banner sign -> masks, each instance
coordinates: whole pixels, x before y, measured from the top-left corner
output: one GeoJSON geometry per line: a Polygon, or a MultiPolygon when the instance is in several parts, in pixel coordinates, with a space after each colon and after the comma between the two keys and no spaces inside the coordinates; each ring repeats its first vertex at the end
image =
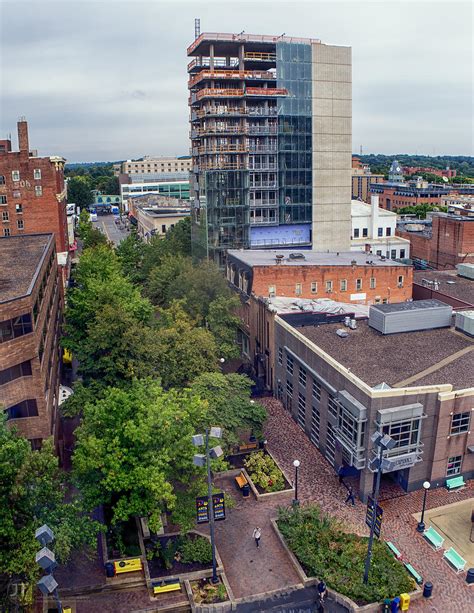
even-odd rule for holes
{"type": "Polygon", "coordinates": [[[225,510],[224,493],[213,494],[214,520],[225,520],[225,510]]]}
{"type": "MultiPolygon", "coordinates": [[[[209,522],[209,511],[208,496],[204,497],[197,497],[196,501],[197,524],[209,522]]],[[[217,494],[213,494],[213,498],[214,520],[225,520],[225,508],[224,493],[219,493],[217,494]]]]}
{"type": "MultiPolygon", "coordinates": [[[[381,526],[383,513],[383,509],[377,504],[375,511],[376,515],[375,520],[374,532],[377,537],[380,538],[381,526]]],[[[374,510],[374,502],[373,500],[369,495],[367,503],[366,523],[370,528],[372,525],[374,510]]]]}

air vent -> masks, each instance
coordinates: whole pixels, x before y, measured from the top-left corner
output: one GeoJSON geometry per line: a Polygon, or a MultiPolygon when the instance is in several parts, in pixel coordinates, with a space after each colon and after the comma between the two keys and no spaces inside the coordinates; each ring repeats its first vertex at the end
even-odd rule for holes
{"type": "Polygon", "coordinates": [[[305,255],[302,253],[290,253],[289,255],[289,259],[292,260],[305,260],[305,255]]]}
{"type": "Polygon", "coordinates": [[[280,254],[275,256],[276,264],[281,264],[282,260],[284,259],[284,255],[280,254]]]}
{"type": "Polygon", "coordinates": [[[343,329],[338,329],[337,328],[336,333],[339,337],[344,338],[348,337],[349,335],[347,331],[343,329]]]}

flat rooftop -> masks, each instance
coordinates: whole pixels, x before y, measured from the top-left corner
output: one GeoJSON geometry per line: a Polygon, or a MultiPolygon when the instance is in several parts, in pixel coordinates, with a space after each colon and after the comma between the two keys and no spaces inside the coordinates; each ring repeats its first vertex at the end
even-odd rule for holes
{"type": "Polygon", "coordinates": [[[269,45],[274,47],[277,42],[313,44],[314,43],[321,43],[320,39],[300,38],[282,35],[268,35],[240,33],[218,33],[204,32],[187,48],[187,56],[202,55],[209,55],[209,47],[211,43],[219,46],[219,52],[226,54],[228,53],[237,55],[238,46],[242,43],[253,43],[252,47],[256,50],[267,51],[269,45]]]}
{"type": "MultiPolygon", "coordinates": [[[[434,282],[437,281],[440,287],[436,291],[446,295],[463,301],[474,306],[474,280],[463,277],[457,275],[457,270],[436,271],[420,270],[414,272],[414,282],[423,286],[423,279],[434,282]]],[[[434,286],[430,288],[434,290],[434,286]]]]}
{"type": "Polygon", "coordinates": [[[228,250],[229,255],[238,260],[251,267],[258,266],[312,266],[316,265],[327,266],[350,266],[354,260],[357,266],[384,267],[403,266],[408,266],[389,259],[382,259],[378,256],[374,255],[368,255],[362,252],[317,252],[310,250],[299,250],[295,248],[291,250],[280,249],[278,250],[228,250]],[[305,258],[297,259],[289,259],[290,254],[301,254],[305,258]],[[279,265],[276,260],[278,255],[283,255],[279,265]]]}
{"type": "Polygon", "coordinates": [[[357,330],[352,330],[336,323],[299,327],[298,331],[371,387],[385,383],[392,387],[411,387],[423,385],[452,384],[454,389],[462,389],[474,387],[474,340],[452,328],[448,328],[383,335],[370,327],[367,320],[357,322],[357,330]],[[336,330],[343,327],[348,333],[348,337],[342,339],[336,334],[336,330]]]}
{"type": "Polygon", "coordinates": [[[29,295],[34,285],[35,279],[49,245],[54,239],[52,234],[40,234],[36,235],[27,235],[4,237],[0,237],[0,304],[29,295]]]}

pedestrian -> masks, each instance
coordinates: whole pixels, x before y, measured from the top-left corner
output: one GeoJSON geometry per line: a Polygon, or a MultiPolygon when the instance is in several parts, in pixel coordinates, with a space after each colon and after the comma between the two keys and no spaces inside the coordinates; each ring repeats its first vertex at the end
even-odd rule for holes
{"type": "Polygon", "coordinates": [[[348,488],[348,494],[346,498],[345,503],[346,504],[349,502],[351,502],[354,507],[355,503],[355,497],[354,495],[352,486],[350,485],[348,488]]]}
{"type": "Polygon", "coordinates": [[[327,587],[324,581],[324,580],[321,579],[317,586],[318,592],[319,595],[321,600],[324,600],[327,594],[327,587]]]}
{"type": "Polygon", "coordinates": [[[261,536],[261,529],[258,527],[256,527],[253,532],[253,538],[255,539],[256,547],[259,548],[259,544],[261,536]]]}

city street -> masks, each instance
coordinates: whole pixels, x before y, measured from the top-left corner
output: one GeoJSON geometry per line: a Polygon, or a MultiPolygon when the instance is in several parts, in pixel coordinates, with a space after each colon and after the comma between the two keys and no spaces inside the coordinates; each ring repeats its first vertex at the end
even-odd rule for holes
{"type": "Polygon", "coordinates": [[[123,218],[122,225],[122,230],[116,222],[119,218],[111,214],[103,215],[98,216],[98,221],[94,222],[94,226],[101,230],[114,245],[118,245],[122,240],[128,236],[129,232],[125,229],[129,223],[124,216],[123,218]]]}

